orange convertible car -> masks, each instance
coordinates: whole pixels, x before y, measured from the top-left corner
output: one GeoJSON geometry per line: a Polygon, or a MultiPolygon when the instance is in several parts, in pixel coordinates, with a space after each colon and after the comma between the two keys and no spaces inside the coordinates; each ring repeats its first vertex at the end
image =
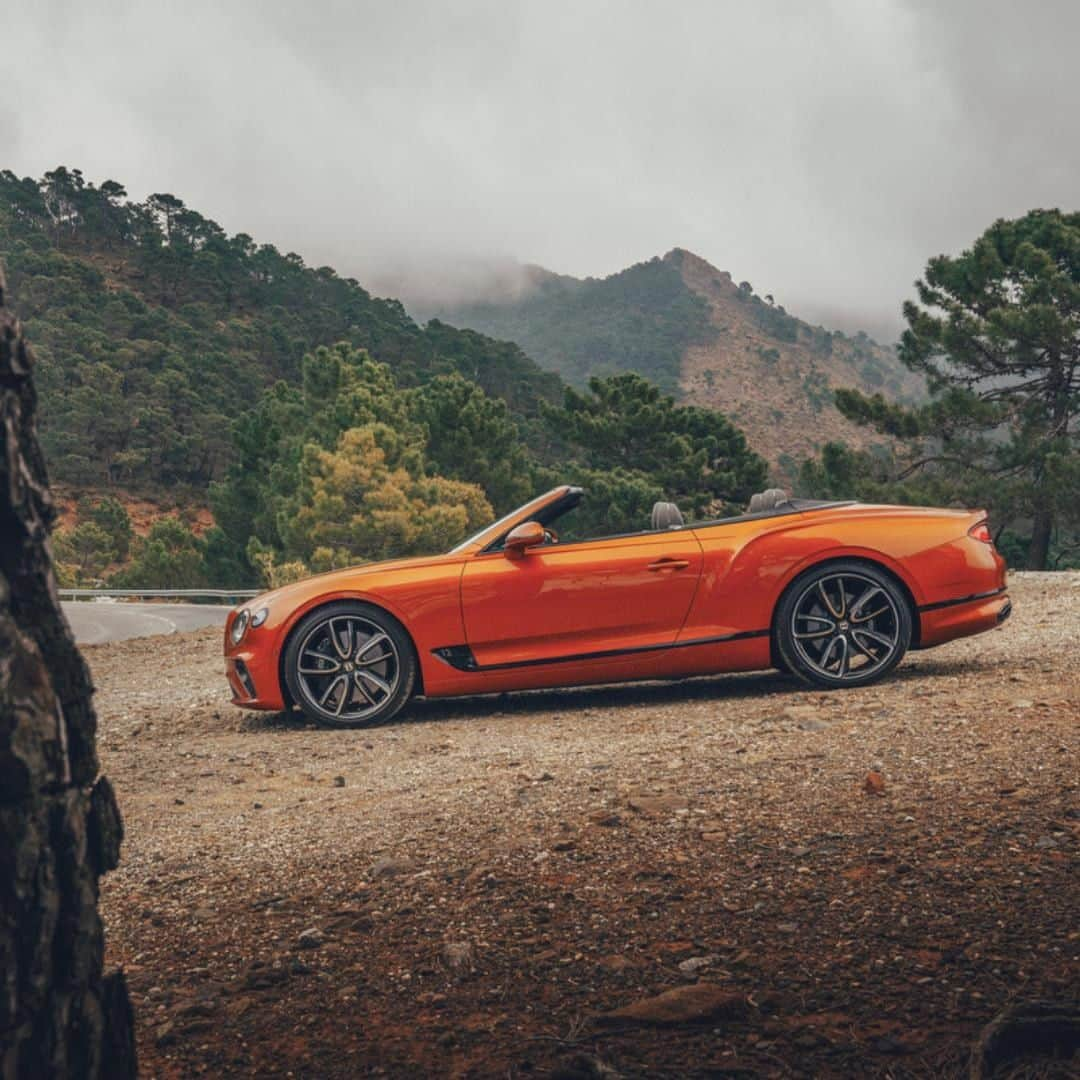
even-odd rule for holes
{"type": "Polygon", "coordinates": [[[896,666],[909,648],[925,648],[995,627],[1010,615],[1004,559],[995,551],[984,512],[793,500],[777,489],[757,495],[742,516],[687,524],[673,503],[657,503],[648,528],[634,533],[572,540],[574,510],[586,496],[580,488],[563,486],[542,495],[442,555],[373,564],[324,574],[262,595],[229,615],[225,633],[226,669],[236,705],[276,711],[295,704],[316,721],[345,726],[391,718],[416,694],[434,697],[640,679],[667,678],[777,667],[821,688],[859,686],[880,678],[896,666]]]}

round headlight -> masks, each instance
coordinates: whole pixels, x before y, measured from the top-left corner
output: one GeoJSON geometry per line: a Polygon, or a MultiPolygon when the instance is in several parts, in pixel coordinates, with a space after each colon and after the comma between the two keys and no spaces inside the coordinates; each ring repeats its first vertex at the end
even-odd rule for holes
{"type": "Polygon", "coordinates": [[[256,628],[262,625],[266,620],[269,613],[267,607],[262,607],[253,614],[250,624],[252,628],[256,628]]]}
{"type": "Polygon", "coordinates": [[[242,639],[248,627],[250,618],[250,614],[247,609],[243,609],[237,616],[232,625],[230,635],[233,644],[238,645],[242,639]]]}

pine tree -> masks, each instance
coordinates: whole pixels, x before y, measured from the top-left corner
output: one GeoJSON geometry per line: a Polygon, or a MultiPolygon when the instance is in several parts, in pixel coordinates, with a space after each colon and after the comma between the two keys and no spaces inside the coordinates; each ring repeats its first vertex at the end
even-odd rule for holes
{"type": "Polygon", "coordinates": [[[1014,221],[998,220],[968,250],[955,257],[941,255],[929,260],[924,279],[916,283],[919,300],[903,306],[907,326],[899,351],[904,364],[927,377],[931,401],[918,409],[906,409],[854,391],[838,392],[837,405],[850,418],[903,440],[899,481],[925,472],[957,499],[990,504],[1004,522],[1031,522],[1027,564],[1030,569],[1046,569],[1052,534],[1057,527],[1080,522],[1080,258],[1080,215],[1037,209],[1014,221]]]}

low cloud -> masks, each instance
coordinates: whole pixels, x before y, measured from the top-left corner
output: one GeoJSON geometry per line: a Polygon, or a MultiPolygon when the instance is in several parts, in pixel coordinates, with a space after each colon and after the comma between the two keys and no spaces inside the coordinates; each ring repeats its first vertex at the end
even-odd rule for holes
{"type": "Polygon", "coordinates": [[[35,175],[59,163],[82,167],[91,179],[120,179],[136,197],[167,189],[223,224],[377,284],[426,280],[452,290],[516,287],[522,262],[578,275],[603,275],[676,246],[689,248],[804,316],[889,337],[899,326],[899,306],[930,255],[967,246],[993,219],[1040,206],[1071,206],[1080,173],[1072,52],[1080,35],[1080,7],[1071,3],[857,1],[820,4],[684,2],[673,6],[627,0],[424,3],[107,3],[17,2],[5,16],[5,98],[0,110],[0,166],[35,175]]]}

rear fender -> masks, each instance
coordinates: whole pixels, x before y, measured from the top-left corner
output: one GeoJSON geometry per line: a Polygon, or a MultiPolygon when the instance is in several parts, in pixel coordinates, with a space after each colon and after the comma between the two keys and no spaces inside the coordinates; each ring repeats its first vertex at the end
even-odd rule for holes
{"type": "Polygon", "coordinates": [[[701,533],[705,557],[701,586],[686,624],[679,637],[684,639],[763,631],[771,629],[774,611],[783,593],[798,576],[815,565],[834,560],[857,559],[875,564],[893,575],[909,593],[916,607],[923,602],[923,588],[898,558],[863,545],[838,543],[834,535],[817,535],[809,529],[796,527],[760,534],[734,550],[718,536],[713,541],[701,533]]]}
{"type": "Polygon", "coordinates": [[[918,583],[900,561],[878,550],[857,546],[826,547],[813,556],[804,559],[789,569],[775,598],[774,606],[793,581],[803,573],[815,566],[828,562],[853,559],[874,564],[887,570],[904,586],[916,610],[923,601],[923,592],[918,583]]]}

